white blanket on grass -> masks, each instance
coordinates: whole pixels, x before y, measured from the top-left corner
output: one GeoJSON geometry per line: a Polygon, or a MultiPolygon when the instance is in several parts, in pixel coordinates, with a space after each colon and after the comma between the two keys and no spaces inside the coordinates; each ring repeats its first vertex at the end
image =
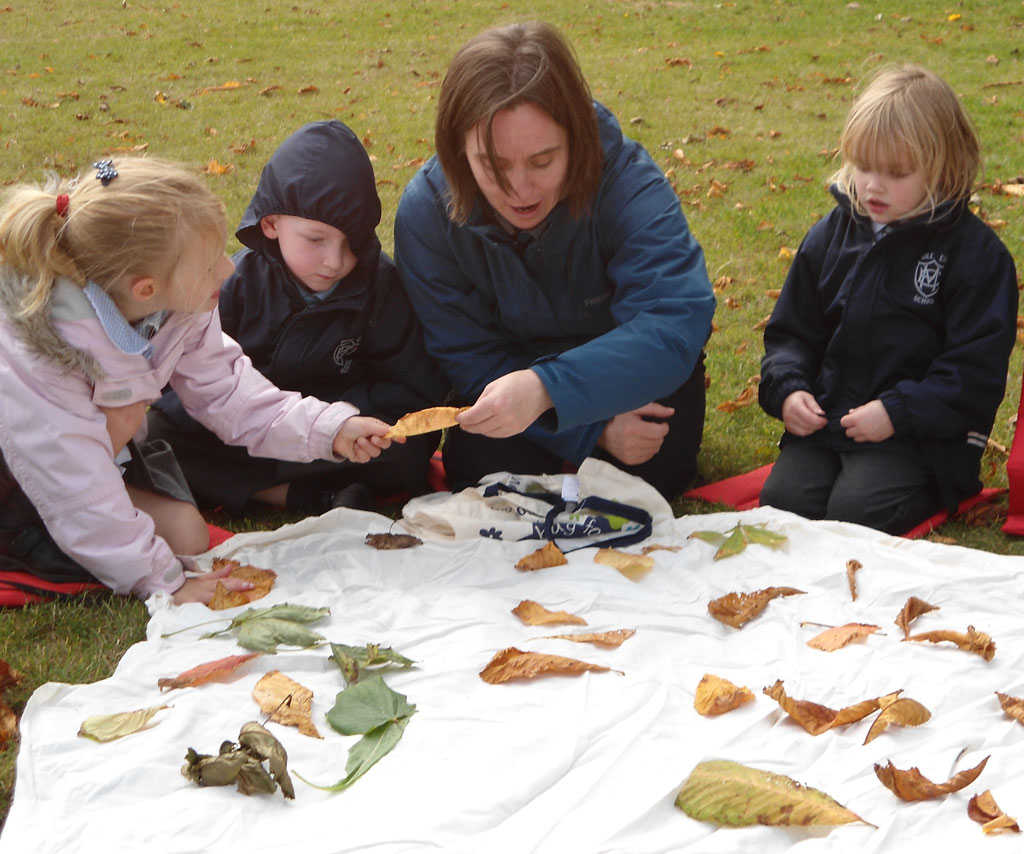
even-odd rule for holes
{"type": "Polygon", "coordinates": [[[659,520],[653,541],[682,549],[654,552],[655,569],[638,584],[594,561],[592,548],[570,554],[568,566],[522,574],[512,564],[539,544],[481,539],[429,543],[410,550],[376,551],[363,544],[365,534],[389,530],[390,519],[345,509],[272,532],[235,536],[214,552],[278,571],[278,586],[258,606],[287,602],[331,607],[331,617],[312,627],[336,643],[389,645],[418,661],[414,669],[389,671],[384,680],[418,707],[397,747],[347,791],[329,794],[296,781],[297,797],[243,796],[232,787],[201,789],[179,774],[186,748],[212,754],[247,721],[264,719],[249,694],[260,675],[277,668],[312,690],[319,741],[277,724],[268,725],[288,750],[290,770],[323,785],[342,779],[351,738],[334,733],[323,717],[344,685],[327,647],[254,658],[227,680],[160,694],[156,680],[241,650],[231,636],[200,640],[209,625],[163,639],[162,634],[211,619],[203,606],[154,604],[146,641],[129,649],[112,678],[90,685],[45,684],[34,693],[24,714],[14,802],[0,844],[2,854],[80,852],[303,852],[554,852],[886,852],[908,850],[1019,850],[1020,836],[986,838],[965,811],[969,796],[990,788],[1003,809],[1024,819],[1024,727],[1003,715],[994,692],[1024,695],[1024,560],[920,541],[911,542],[847,524],[810,522],[766,507],[745,512],[659,520]],[[783,774],[822,790],[877,827],[859,823],[828,829],[722,828],[690,819],[673,805],[677,791],[697,762],[719,757],[783,774]],[[931,720],[918,728],[894,728],[862,747],[871,719],[813,737],[793,722],[760,689],[782,678],[789,695],[837,708],[899,689],[931,710],[931,720]],[[622,670],[490,685],[477,676],[496,651],[510,646],[571,656],[622,670]],[[901,802],[874,777],[873,763],[915,766],[937,783],[987,757],[992,757],[977,783],[949,797],[914,804],[901,802]],[[918,619],[915,630],[976,628],[990,634],[999,648],[991,663],[948,644],[903,643],[893,620],[911,594],[942,607],[918,619]],[[510,611],[526,598],[583,616],[593,632],[635,627],[636,635],[613,650],[540,637],[574,627],[526,627],[510,611]],[[772,586],[797,586],[807,594],[773,600],[762,615],[737,631],[709,617],[707,603],[720,595],[772,586]],[[711,545],[687,537],[693,530],[726,530],[737,522],[766,524],[790,539],[782,551],[751,545],[740,555],[715,562],[711,545]],[[170,704],[153,728],[105,745],[75,736],[86,716],[170,704]],[[701,718],[693,708],[695,687],[707,672],[753,689],[757,700],[719,718],[701,718]],[[863,642],[828,654],[805,645],[819,629],[799,622],[879,624],[883,629],[863,642]],[[846,562],[860,560],[855,603],[847,587],[846,562]]]}

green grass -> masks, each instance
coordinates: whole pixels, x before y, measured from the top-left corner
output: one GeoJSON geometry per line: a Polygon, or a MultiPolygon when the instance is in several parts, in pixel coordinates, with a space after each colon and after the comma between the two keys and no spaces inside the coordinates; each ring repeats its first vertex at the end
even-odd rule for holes
{"type": "MultiPolygon", "coordinates": [[[[220,0],[147,3],[113,0],[4,0],[0,5],[0,183],[39,179],[46,169],[72,175],[103,155],[135,147],[197,167],[216,164],[231,170],[208,178],[236,224],[249,200],[263,163],[285,136],[309,119],[338,118],[353,127],[373,156],[384,213],[379,235],[388,250],[394,213],[402,188],[431,151],[437,86],[452,54],[468,37],[492,25],[539,17],[560,26],[574,45],[593,91],[669,173],[706,258],[719,298],[715,332],[708,345],[709,401],[701,468],[704,480],[718,479],[772,461],[780,428],[754,405],[727,415],[714,407],[737,397],[758,373],[762,339],[757,324],[769,313],[787,267],[779,249],[796,247],[809,226],[832,206],[825,187],[843,119],[859,79],[883,61],[914,61],[944,73],[961,96],[982,140],[986,163],[977,188],[981,214],[1005,224],[998,233],[1024,267],[1024,202],[991,192],[991,183],[1021,175],[1024,7],[1018,0],[944,6],[920,0],[889,4],[780,0],[717,2],[466,2],[462,0],[314,0],[241,4],[220,0]]],[[[106,677],[128,644],[143,639],[146,611],[139,602],[104,597],[0,612],[0,656],[27,677],[8,697],[18,712],[35,686],[50,680],[82,682],[106,677]]],[[[997,523],[975,528],[951,522],[940,534],[992,552],[1023,554],[1024,543],[1002,535],[997,523]]],[[[1017,349],[992,438],[1009,447],[1021,382],[1021,347],[1017,349]]],[[[0,751],[0,814],[4,814],[13,776],[14,748],[0,751]]],[[[986,485],[1005,485],[1004,456],[992,452],[983,472],[986,485]]],[[[676,512],[707,512],[707,506],[681,500],[676,512]]]]}

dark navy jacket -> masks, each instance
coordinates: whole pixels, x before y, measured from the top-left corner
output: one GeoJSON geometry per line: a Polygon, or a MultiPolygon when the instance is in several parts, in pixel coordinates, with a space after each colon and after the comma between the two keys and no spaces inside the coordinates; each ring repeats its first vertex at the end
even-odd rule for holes
{"type": "MultiPolygon", "coordinates": [[[[826,443],[839,450],[854,450],[859,446],[846,436],[838,420],[852,408],[880,398],[896,432],[885,444],[906,454],[925,456],[943,487],[954,486],[958,498],[978,491],[980,457],[1005,390],[1009,356],[1015,342],[1018,295],[1013,258],[994,232],[960,203],[941,205],[932,221],[927,215],[896,225],[876,240],[870,219],[854,212],[849,199],[833,187],[838,206],[810,230],[796,255],[765,332],[759,400],[766,413],[780,419],[784,399],[797,389],[810,392],[826,412],[829,425],[805,440],[826,443]]],[[[787,433],[783,442],[799,440],[787,433]]]]}
{"type": "MultiPolygon", "coordinates": [[[[265,166],[256,191],[235,234],[245,247],[234,256],[235,272],[224,284],[219,301],[223,330],[237,340],[259,370],[282,389],[293,390],[328,401],[344,400],[357,406],[361,413],[393,421],[405,413],[441,403],[448,385],[422,344],[422,331],[391,259],[383,253],[375,231],[382,215],[371,162],[358,138],[338,120],[307,123],[283,142],[265,166]],[[262,216],[283,214],[321,221],[344,231],[359,262],[327,298],[309,305],[303,297],[304,288],[283,263],[276,240],[266,238],[259,226],[262,216]]],[[[163,401],[160,407],[176,415],[163,401]]]]}
{"type": "Polygon", "coordinates": [[[396,258],[411,299],[423,323],[427,348],[438,360],[461,400],[473,401],[490,381],[516,370],[532,367],[540,376],[555,405],[524,433],[536,444],[576,464],[589,455],[609,418],[670,394],[690,377],[708,337],[715,303],[700,247],[690,232],[678,199],[661,170],[640,144],[624,137],[614,115],[595,103],[604,158],[603,175],[589,214],[573,219],[564,200],[551,211],[540,234],[512,233],[494,221],[482,199],[464,226],[448,219],[448,184],[436,157],[423,166],[404,191],[395,221],[396,258]]]}

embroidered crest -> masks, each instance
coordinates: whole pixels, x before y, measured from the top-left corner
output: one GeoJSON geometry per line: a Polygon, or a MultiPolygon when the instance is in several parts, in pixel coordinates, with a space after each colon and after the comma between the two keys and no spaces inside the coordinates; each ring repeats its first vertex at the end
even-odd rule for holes
{"type": "Polygon", "coordinates": [[[927,253],[918,260],[914,275],[914,283],[916,294],[914,298],[914,302],[925,305],[933,304],[940,285],[942,271],[947,260],[944,254],[927,253]]]}
{"type": "Polygon", "coordinates": [[[343,339],[336,347],[333,354],[333,361],[338,367],[340,374],[345,374],[352,368],[353,361],[347,357],[358,350],[361,340],[360,336],[355,338],[343,339]]]}

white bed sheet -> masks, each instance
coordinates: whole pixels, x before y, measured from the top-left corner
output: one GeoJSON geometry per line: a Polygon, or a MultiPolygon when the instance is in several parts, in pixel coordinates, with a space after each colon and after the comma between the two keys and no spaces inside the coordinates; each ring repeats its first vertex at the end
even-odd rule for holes
{"type": "Polygon", "coordinates": [[[363,544],[364,535],[389,529],[390,519],[345,509],[272,532],[236,536],[213,552],[276,570],[278,585],[258,606],[288,602],[331,607],[331,617],[312,627],[336,643],[389,645],[418,661],[414,669],[390,671],[384,679],[418,708],[397,748],[347,791],[329,794],[296,781],[297,798],[240,795],[233,787],[200,789],[179,774],[187,747],[211,754],[246,721],[263,719],[249,694],[261,674],[277,668],[314,691],[314,721],[325,738],[316,740],[274,723],[268,725],[289,751],[289,769],[324,785],[341,779],[352,738],[334,733],[323,717],[344,685],[327,647],[262,656],[246,664],[229,680],[161,694],[156,680],[239,651],[232,636],[200,640],[209,625],[162,639],[161,634],[210,620],[206,607],[153,602],[147,640],[129,649],[111,679],[88,685],[45,684],[33,694],[24,714],[14,802],[0,844],[2,854],[65,852],[393,852],[779,852],[950,850],[984,844],[990,852],[1020,850],[1020,836],[986,838],[965,812],[970,795],[990,788],[1003,809],[1024,819],[1024,727],[1004,715],[993,692],[1024,695],[1024,560],[927,542],[901,540],[853,525],[811,522],[766,507],[750,511],[659,520],[652,542],[683,546],[679,552],[656,551],[654,570],[638,584],[593,561],[593,549],[573,552],[566,566],[522,574],[512,564],[539,544],[478,539],[379,552],[363,544]],[[786,775],[826,792],[871,823],[825,829],[723,828],[691,819],[673,806],[678,789],[698,761],[721,757],[786,775]],[[862,747],[869,720],[814,737],[792,722],[760,689],[782,678],[788,694],[837,708],[898,689],[931,709],[932,719],[919,728],[894,728],[862,747]],[[566,655],[624,670],[490,685],[477,676],[496,651],[509,646],[566,655]],[[912,804],[899,801],[874,777],[873,763],[916,766],[937,783],[986,757],[992,756],[977,783],[944,799],[912,804]],[[911,594],[942,607],[918,619],[915,630],[976,628],[992,635],[998,649],[991,663],[949,645],[904,643],[893,621],[911,594]],[[527,627],[510,610],[525,598],[581,615],[594,631],[635,628],[637,634],[615,650],[540,637],[574,627],[527,627]],[[719,595],[771,586],[796,586],[808,593],[777,600],[740,631],[711,619],[706,603],[719,595]],[[738,556],[715,562],[711,545],[687,538],[693,530],[726,530],[737,522],[764,523],[790,538],[782,551],[754,545],[738,556]],[[149,729],[106,745],[76,736],[85,717],[162,704],[173,706],[149,729]],[[693,709],[694,688],[706,671],[751,688],[758,699],[720,718],[702,718],[693,709]],[[799,627],[802,620],[831,624],[863,621],[883,628],[864,642],[827,654],[805,644],[820,629],[799,627]],[[857,602],[850,600],[845,567],[851,557],[860,561],[857,602]]]}

